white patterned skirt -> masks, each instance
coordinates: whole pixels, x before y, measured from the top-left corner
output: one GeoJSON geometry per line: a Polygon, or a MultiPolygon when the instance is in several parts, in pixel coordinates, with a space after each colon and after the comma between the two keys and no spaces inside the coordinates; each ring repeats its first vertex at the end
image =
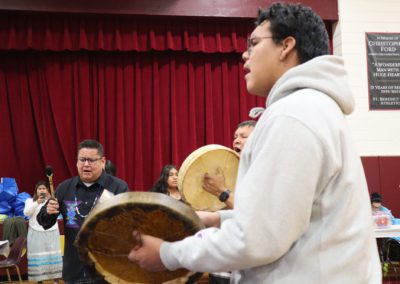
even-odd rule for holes
{"type": "Polygon", "coordinates": [[[52,279],[62,278],[62,258],[60,246],[60,237],[59,230],[45,231],[37,231],[29,228],[28,232],[27,243],[28,276],[28,281],[40,281],[52,279]]]}

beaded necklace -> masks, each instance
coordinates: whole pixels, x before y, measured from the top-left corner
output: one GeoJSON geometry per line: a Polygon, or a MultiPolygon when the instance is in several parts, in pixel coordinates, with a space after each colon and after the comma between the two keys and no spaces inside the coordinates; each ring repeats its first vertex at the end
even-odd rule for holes
{"type": "Polygon", "coordinates": [[[86,215],[82,215],[79,211],[78,207],[77,194],[77,190],[75,190],[75,209],[79,217],[80,216],[82,218],[86,218],[89,214],[96,204],[98,198],[100,194],[99,193],[103,191],[101,189],[98,194],[97,194],[89,211],[86,215]]]}

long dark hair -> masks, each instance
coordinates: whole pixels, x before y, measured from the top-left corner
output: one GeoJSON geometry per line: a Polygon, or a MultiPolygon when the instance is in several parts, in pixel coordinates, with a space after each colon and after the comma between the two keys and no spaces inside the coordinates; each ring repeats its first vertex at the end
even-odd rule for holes
{"type": "Polygon", "coordinates": [[[33,196],[33,201],[36,201],[38,198],[37,190],[39,186],[44,185],[49,193],[49,188],[46,181],[42,180],[40,180],[40,182],[39,180],[35,186],[35,188],[33,196]]]}
{"type": "Polygon", "coordinates": [[[176,166],[168,164],[163,167],[159,177],[155,184],[153,186],[150,190],[152,192],[156,192],[165,194],[169,194],[168,189],[168,180],[170,172],[172,169],[176,169],[177,170],[176,166]]]}

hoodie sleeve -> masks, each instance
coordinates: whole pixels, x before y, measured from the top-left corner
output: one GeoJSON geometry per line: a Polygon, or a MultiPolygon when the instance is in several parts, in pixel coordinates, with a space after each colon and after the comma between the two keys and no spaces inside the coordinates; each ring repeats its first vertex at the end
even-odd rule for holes
{"type": "Polygon", "coordinates": [[[24,212],[23,212],[25,216],[32,216],[35,211],[35,210],[39,205],[35,200],[34,202],[32,198],[28,198],[25,202],[24,212]]]}
{"type": "Polygon", "coordinates": [[[189,237],[181,241],[173,243],[163,242],[160,254],[163,264],[170,270],[184,267],[192,271],[205,271],[210,272],[239,270],[271,263],[283,256],[305,231],[310,222],[311,213],[314,199],[318,185],[321,181],[320,176],[324,161],[322,144],[311,130],[294,118],[286,116],[280,116],[268,121],[268,126],[264,126],[252,139],[249,149],[245,149],[245,155],[243,163],[247,164],[247,171],[241,175],[241,165],[239,171],[240,179],[235,190],[235,205],[232,218],[225,220],[222,224],[220,229],[208,229],[200,231],[196,236],[189,237]]]}
{"type": "Polygon", "coordinates": [[[233,214],[233,210],[222,210],[218,211],[218,212],[220,216],[220,220],[221,220],[220,222],[221,224],[227,220],[231,218],[232,218],[233,214]]]}

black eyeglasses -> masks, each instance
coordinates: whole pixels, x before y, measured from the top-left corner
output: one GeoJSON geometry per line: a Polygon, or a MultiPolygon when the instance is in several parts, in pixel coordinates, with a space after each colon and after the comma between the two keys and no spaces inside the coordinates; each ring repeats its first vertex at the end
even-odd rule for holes
{"type": "Polygon", "coordinates": [[[78,158],[78,162],[82,164],[85,164],[87,161],[89,165],[91,165],[97,161],[101,159],[102,159],[102,157],[94,159],[82,157],[80,158],[78,158]]]}
{"type": "Polygon", "coordinates": [[[247,51],[250,56],[250,54],[254,46],[258,43],[263,39],[276,39],[276,37],[271,36],[268,36],[264,37],[258,37],[248,38],[247,41],[247,51]]]}

